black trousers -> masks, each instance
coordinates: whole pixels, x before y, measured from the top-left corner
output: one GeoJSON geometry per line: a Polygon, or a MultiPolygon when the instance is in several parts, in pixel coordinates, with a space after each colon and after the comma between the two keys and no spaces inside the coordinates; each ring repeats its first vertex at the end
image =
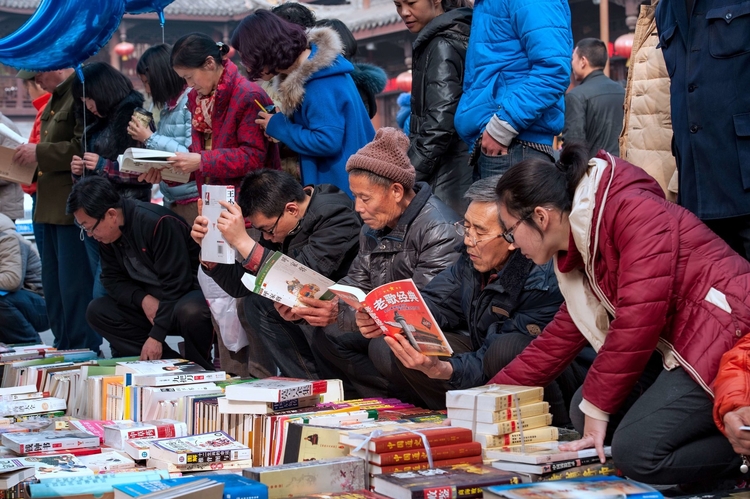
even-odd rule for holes
{"type": "MultiPolygon", "coordinates": [[[[113,351],[122,356],[139,356],[152,326],[142,309],[117,303],[113,298],[106,296],[92,301],[87,308],[86,317],[91,327],[110,343],[113,351]]],[[[210,353],[213,342],[213,328],[209,309],[201,290],[193,290],[181,298],[174,307],[172,322],[168,335],[175,335],[183,337],[185,344],[185,358],[207,369],[213,370],[210,353]]],[[[181,358],[180,354],[174,351],[163,342],[162,358],[181,358]]]]}
{"type": "MultiPolygon", "coordinates": [[[[712,418],[713,402],[706,392],[680,367],[668,372],[662,368],[660,355],[655,354],[633,391],[619,411],[611,415],[605,444],[611,441],[614,463],[628,478],[651,484],[683,484],[716,480],[740,478],[741,459],[733,450],[727,439],[718,430],[712,418]]],[[[577,430],[583,432],[584,416],[578,407],[582,398],[580,389],[574,397],[571,407],[571,418],[577,430]]]]}

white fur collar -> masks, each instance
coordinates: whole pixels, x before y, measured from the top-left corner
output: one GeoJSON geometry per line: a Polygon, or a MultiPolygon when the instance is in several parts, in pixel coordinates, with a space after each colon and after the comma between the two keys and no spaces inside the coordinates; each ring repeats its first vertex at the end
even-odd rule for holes
{"type": "Polygon", "coordinates": [[[287,75],[277,75],[273,81],[274,88],[278,93],[282,112],[289,117],[301,104],[305,95],[305,85],[312,75],[318,71],[331,65],[342,51],[343,45],[337,33],[332,28],[322,27],[311,29],[308,33],[308,42],[315,45],[317,49],[313,56],[305,60],[293,71],[287,75]]]}

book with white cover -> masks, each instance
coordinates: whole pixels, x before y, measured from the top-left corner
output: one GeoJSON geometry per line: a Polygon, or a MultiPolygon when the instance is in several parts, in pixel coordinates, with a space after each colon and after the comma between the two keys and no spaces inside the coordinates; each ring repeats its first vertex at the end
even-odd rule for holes
{"type": "Polygon", "coordinates": [[[157,420],[155,421],[138,422],[128,421],[118,421],[104,427],[104,441],[107,446],[117,449],[123,449],[126,440],[141,439],[166,438],[182,437],[187,435],[187,426],[183,421],[167,420],[157,420]]]}
{"type": "MultiPolygon", "coordinates": [[[[522,446],[518,445],[505,447],[487,448],[485,451],[485,458],[503,461],[532,464],[542,464],[596,456],[598,451],[594,448],[575,451],[563,451],[559,449],[559,442],[541,442],[543,443],[529,444],[522,446]]],[[[605,446],[604,449],[605,456],[611,456],[611,446],[605,446]]]]}
{"type": "Polygon", "coordinates": [[[50,478],[71,477],[90,476],[95,473],[87,467],[72,454],[58,454],[60,455],[48,456],[23,457],[0,459],[0,472],[2,472],[24,468],[31,467],[35,468],[35,477],[43,481],[50,478]]]}
{"type": "MultiPolygon", "coordinates": [[[[253,282],[254,286],[250,291],[290,307],[302,307],[306,306],[300,301],[301,297],[329,300],[335,296],[327,290],[335,282],[322,275],[281,252],[277,251],[267,259],[259,270],[253,282]]],[[[247,288],[249,282],[242,281],[247,288]]]]}
{"type": "Polygon", "coordinates": [[[84,456],[77,456],[80,461],[96,473],[101,473],[106,471],[127,469],[134,468],[135,464],[132,458],[120,452],[113,450],[104,450],[100,453],[84,456]]]}
{"type": "Polygon", "coordinates": [[[193,395],[203,395],[222,394],[223,390],[211,381],[203,383],[180,385],[164,387],[143,387],[140,392],[140,399],[139,404],[141,409],[140,420],[146,421],[151,420],[158,419],[164,405],[162,402],[171,401],[177,401],[185,397],[193,395]]]}
{"type": "Polygon", "coordinates": [[[279,402],[311,396],[325,392],[327,385],[326,380],[310,380],[275,378],[271,377],[252,381],[245,383],[226,386],[226,399],[233,401],[262,402],[279,402]]]}
{"type": "Polygon", "coordinates": [[[182,385],[203,382],[224,381],[227,375],[222,371],[208,371],[196,364],[182,359],[118,362],[116,368],[116,375],[132,374],[132,386],[159,386],[182,385]]]}
{"type": "Polygon", "coordinates": [[[151,440],[143,439],[134,439],[125,441],[122,449],[121,450],[135,460],[143,460],[150,458],[151,440]]]}
{"type": "Polygon", "coordinates": [[[0,416],[13,415],[21,415],[43,413],[64,410],[67,408],[65,399],[52,397],[21,400],[15,400],[3,403],[0,403],[0,416]]]}
{"type": "Polygon", "coordinates": [[[216,225],[222,211],[227,210],[220,203],[220,201],[230,204],[235,204],[235,186],[205,185],[202,188],[202,215],[208,219],[208,231],[204,237],[201,246],[201,260],[208,262],[224,264],[232,264],[235,260],[235,251],[226,241],[216,225]]]}
{"type": "Polygon", "coordinates": [[[100,447],[100,440],[98,436],[79,431],[44,431],[32,433],[8,433],[2,434],[2,444],[12,450],[20,454],[24,454],[29,452],[56,451],[62,451],[68,449],[95,448],[100,447]]]}
{"type": "Polygon", "coordinates": [[[248,447],[237,442],[224,432],[219,431],[177,438],[151,441],[151,458],[176,464],[203,463],[221,461],[233,461],[251,459],[251,452],[248,447]]]}
{"type": "Polygon", "coordinates": [[[313,396],[291,399],[280,402],[250,402],[231,400],[224,397],[218,399],[218,409],[220,414],[271,414],[278,411],[309,407],[313,407],[322,401],[320,395],[311,395],[313,396]]]}
{"type": "Polygon", "coordinates": [[[123,172],[137,174],[146,173],[152,168],[159,170],[163,179],[169,181],[180,183],[185,183],[189,181],[190,177],[190,173],[184,173],[173,169],[167,159],[175,156],[174,152],[161,151],[139,148],[129,148],[123,154],[118,157],[119,169],[123,172]]]}

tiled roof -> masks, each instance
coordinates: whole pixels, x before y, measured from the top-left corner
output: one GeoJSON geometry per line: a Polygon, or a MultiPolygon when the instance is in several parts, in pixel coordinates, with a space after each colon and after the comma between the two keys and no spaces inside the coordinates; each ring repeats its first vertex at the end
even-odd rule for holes
{"type": "MultiPolygon", "coordinates": [[[[351,4],[330,6],[306,5],[315,12],[317,18],[340,18],[353,32],[392,24],[400,21],[391,0],[371,0],[370,9],[363,9],[358,6],[362,0],[350,0],[351,4]]],[[[270,8],[283,1],[279,0],[174,0],[174,2],[165,8],[165,14],[168,20],[169,15],[193,16],[198,17],[239,17],[250,13],[259,8],[270,8]]],[[[41,0],[0,0],[0,9],[6,10],[35,10],[41,0]]]]}

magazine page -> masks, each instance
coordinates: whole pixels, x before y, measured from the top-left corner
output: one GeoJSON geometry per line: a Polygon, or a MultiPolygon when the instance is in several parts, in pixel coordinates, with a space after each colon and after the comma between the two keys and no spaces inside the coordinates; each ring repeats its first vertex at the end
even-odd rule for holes
{"type": "Polygon", "coordinates": [[[450,356],[453,352],[444,335],[411,278],[383,285],[371,291],[365,299],[365,309],[386,335],[393,337],[398,334],[404,334],[415,349],[428,356],[450,356]]]}
{"type": "Polygon", "coordinates": [[[362,290],[358,288],[337,283],[329,287],[329,291],[337,296],[347,304],[356,310],[360,310],[364,306],[363,304],[367,294],[362,290]]]}
{"type": "Polygon", "coordinates": [[[259,271],[256,278],[254,292],[272,300],[290,307],[304,306],[299,300],[300,296],[324,300],[331,299],[334,295],[327,290],[334,282],[302,264],[279,252],[275,252],[264,264],[259,271]]]}

